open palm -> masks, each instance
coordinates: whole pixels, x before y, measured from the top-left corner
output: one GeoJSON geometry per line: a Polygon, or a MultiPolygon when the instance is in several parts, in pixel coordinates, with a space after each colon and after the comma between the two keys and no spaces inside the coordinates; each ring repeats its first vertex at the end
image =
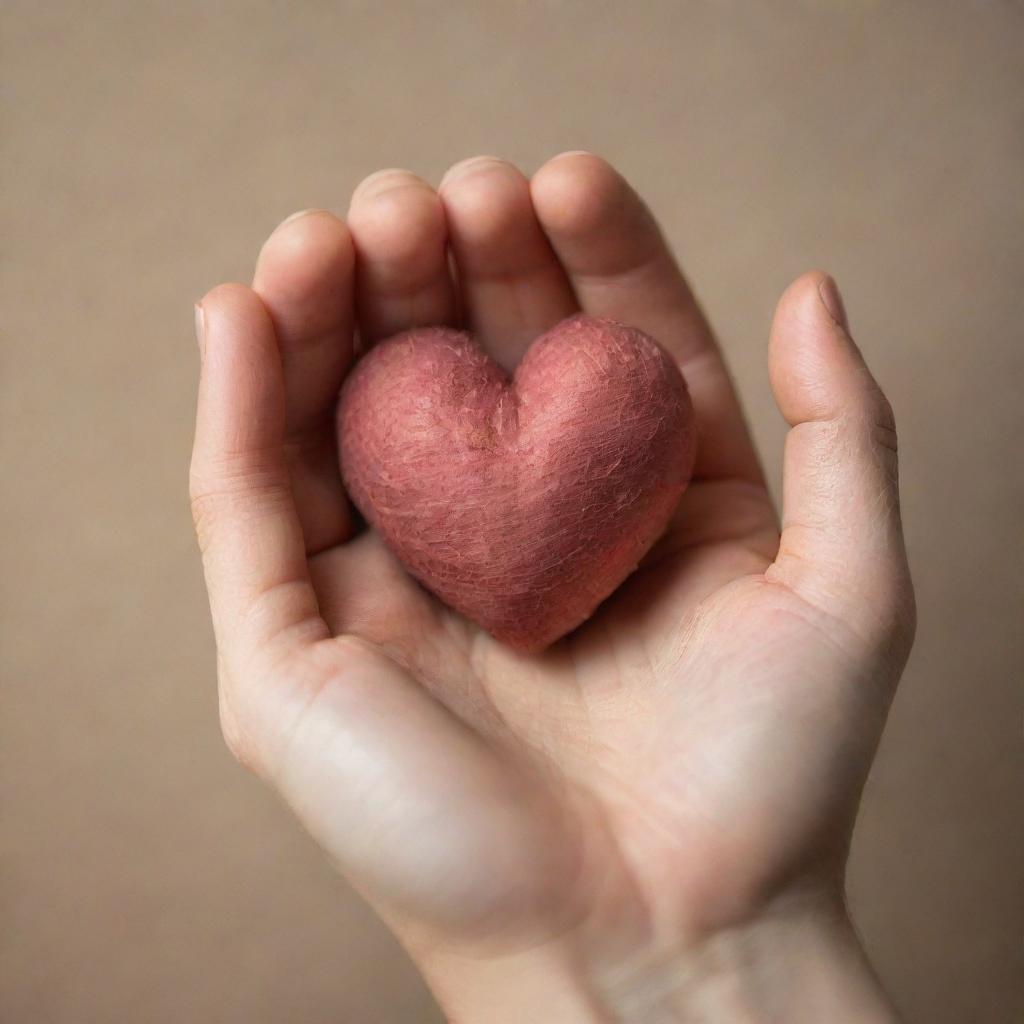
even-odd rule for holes
{"type": "Polygon", "coordinates": [[[236,755],[274,783],[350,879],[392,925],[443,995],[482,964],[566,956],[599,967],[614,1000],[680,950],[766,914],[841,898],[842,868],[857,801],[912,634],[913,608],[899,525],[891,412],[850,340],[834,286],[823,274],[805,274],[782,298],[773,331],[770,358],[773,389],[789,424],[782,534],[724,364],[709,329],[648,210],[618,174],[597,157],[573,152],[553,159],[529,180],[507,163],[484,157],[454,166],[437,191],[407,171],[380,171],[355,190],[346,223],[323,211],[309,211],[282,224],[261,252],[253,286],[221,285],[199,307],[203,370],[191,493],[217,630],[224,732],[236,755]],[[372,531],[357,529],[339,477],[334,439],[334,402],[355,348],[416,324],[457,323],[472,329],[495,358],[511,369],[534,337],[579,309],[643,328],[678,359],[695,401],[699,440],[695,476],[669,529],[632,577],[584,626],[541,655],[518,655],[436,601],[406,574],[372,531]]]}

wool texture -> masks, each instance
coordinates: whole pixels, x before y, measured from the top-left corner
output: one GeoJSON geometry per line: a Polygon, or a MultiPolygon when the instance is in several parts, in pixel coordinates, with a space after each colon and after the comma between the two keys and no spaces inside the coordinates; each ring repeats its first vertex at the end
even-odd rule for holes
{"type": "Polygon", "coordinates": [[[483,351],[470,334],[445,327],[412,328],[375,346],[360,359],[344,383],[338,407],[339,454],[344,482],[354,503],[412,575],[439,598],[508,645],[530,653],[540,651],[581,624],[628,577],[665,528],[691,478],[696,442],[693,412],[685,383],[674,361],[653,338],[625,324],[580,314],[566,319],[534,341],[511,377],[483,351]]]}

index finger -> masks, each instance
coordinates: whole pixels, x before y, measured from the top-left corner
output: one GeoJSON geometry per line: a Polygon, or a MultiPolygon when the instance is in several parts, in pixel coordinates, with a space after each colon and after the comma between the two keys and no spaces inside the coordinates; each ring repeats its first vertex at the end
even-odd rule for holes
{"type": "Polygon", "coordinates": [[[569,152],[551,159],[534,176],[530,187],[539,220],[569,276],[584,312],[625,322],[651,335],[676,358],[690,389],[697,421],[698,445],[694,477],[710,479],[740,478],[763,484],[763,474],[727,368],[707,322],[650,211],[624,179],[604,160],[586,152],[569,152]]]}

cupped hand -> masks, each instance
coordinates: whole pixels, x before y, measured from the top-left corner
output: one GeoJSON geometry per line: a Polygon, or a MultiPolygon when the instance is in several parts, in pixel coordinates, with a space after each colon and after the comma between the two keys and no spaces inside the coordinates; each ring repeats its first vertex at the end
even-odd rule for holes
{"type": "Polygon", "coordinates": [[[344,873],[393,927],[454,1020],[734,1020],[748,1002],[787,1020],[882,1019],[890,1012],[862,960],[842,907],[843,866],[859,795],[913,634],[913,602],[900,527],[892,412],[851,338],[837,288],[824,273],[806,273],[782,295],[771,332],[768,367],[777,404],[788,423],[781,530],[720,351],[650,212],[621,176],[595,155],[569,152],[549,161],[529,180],[507,162],[482,157],[455,165],[436,189],[407,171],[383,170],[358,185],[344,221],[322,210],[299,213],[277,228],[260,253],[252,286],[220,285],[196,307],[202,371],[190,490],[216,633],[223,729],[233,753],[277,788],[344,873]],[[509,369],[542,331],[579,309],[635,325],[659,340],[678,361],[694,399],[699,441],[695,476],[668,531],[636,572],[585,625],[541,655],[518,655],[440,604],[409,578],[373,532],[358,527],[339,476],[334,431],[336,394],[357,349],[412,325],[465,325],[509,369]]]}

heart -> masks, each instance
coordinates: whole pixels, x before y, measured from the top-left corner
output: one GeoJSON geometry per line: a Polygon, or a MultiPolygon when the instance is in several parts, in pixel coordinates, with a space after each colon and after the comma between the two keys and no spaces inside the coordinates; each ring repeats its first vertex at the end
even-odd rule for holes
{"type": "Polygon", "coordinates": [[[664,530],[690,478],[696,443],[693,413],[685,382],[673,359],[651,337],[625,324],[580,314],[559,323],[533,342],[511,378],[468,333],[445,327],[415,327],[369,349],[345,380],[338,407],[339,454],[343,478],[351,499],[408,571],[436,596],[511,647],[538,652],[581,624],[628,576],[664,530]]]}

